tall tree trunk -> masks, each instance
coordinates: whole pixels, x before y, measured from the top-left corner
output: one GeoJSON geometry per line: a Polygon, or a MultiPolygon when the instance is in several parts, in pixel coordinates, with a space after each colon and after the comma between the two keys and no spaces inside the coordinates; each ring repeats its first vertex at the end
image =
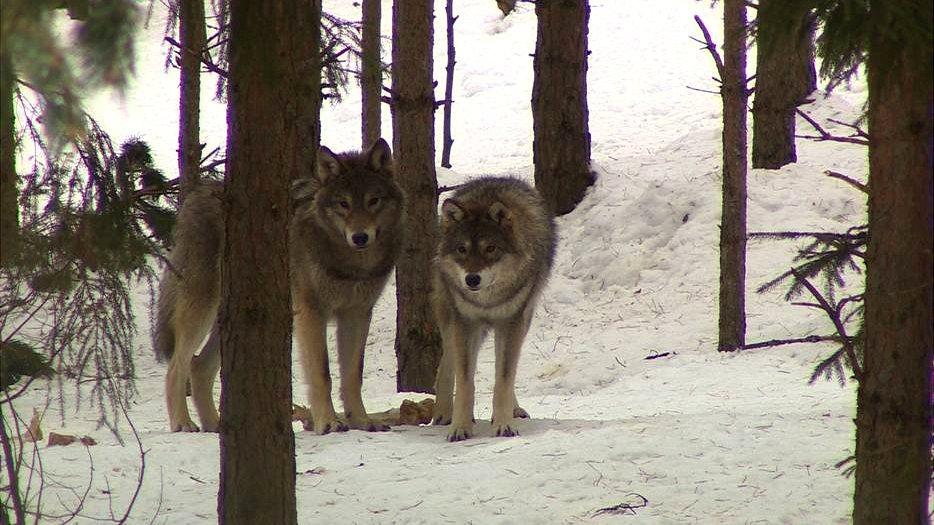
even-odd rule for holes
{"type": "Polygon", "coordinates": [[[758,168],[777,169],[787,164],[796,162],[795,135],[795,110],[816,87],[814,43],[815,20],[808,2],[780,0],[760,0],[758,10],[756,85],[753,120],[752,166],[758,168]]]}
{"type": "Polygon", "coordinates": [[[591,141],[588,119],[587,90],[589,0],[539,0],[535,5],[537,20],[537,36],[533,67],[534,76],[532,94],[534,179],[536,186],[553,213],[561,215],[571,212],[583,198],[587,188],[594,183],[595,178],[590,166],[591,141]]]}
{"type": "Polygon", "coordinates": [[[397,0],[393,2],[392,91],[393,145],[397,179],[406,196],[405,239],[402,254],[396,268],[397,300],[397,328],[395,348],[398,363],[397,386],[398,391],[433,392],[434,377],[440,360],[440,336],[430,303],[432,259],[439,234],[437,224],[437,184],[435,162],[433,71],[433,0],[397,0]]]}
{"type": "Polygon", "coordinates": [[[363,0],[362,4],[361,77],[361,89],[362,103],[361,124],[362,142],[361,149],[366,150],[372,146],[381,136],[382,71],[381,50],[381,0],[363,0]]]}
{"type": "Polygon", "coordinates": [[[198,183],[200,176],[201,147],[199,138],[200,130],[201,57],[204,50],[206,38],[204,0],[179,0],[180,71],[179,133],[178,146],[178,163],[180,182],[180,200],[183,200],[189,189],[198,183]]]}
{"type": "Polygon", "coordinates": [[[320,73],[319,40],[320,0],[279,0],[263,2],[232,0],[230,15],[228,134],[225,207],[226,229],[224,255],[221,267],[222,301],[219,315],[221,338],[222,380],[220,440],[221,468],[218,513],[220,523],[259,523],[296,524],[294,436],[291,419],[292,378],[291,367],[291,310],[287,243],[291,179],[308,174],[315,164],[320,73]]]}
{"type": "Polygon", "coordinates": [[[743,346],[745,342],[745,277],[747,180],[746,75],[746,6],[744,0],[724,0],[724,43],[723,74],[721,93],[723,104],[722,160],[723,166],[722,195],[722,210],[720,236],[719,342],[718,351],[731,351],[743,346]]]}
{"type": "MultiPolygon", "coordinates": [[[[924,523],[928,518],[931,485],[932,363],[934,346],[932,276],[934,244],[934,193],[932,154],[932,52],[929,41],[911,42],[898,32],[870,35],[868,66],[870,161],[869,190],[869,240],[866,262],[864,369],[857,396],[856,441],[856,478],[853,519],[855,524],[894,523],[924,523]]],[[[870,15],[884,21],[891,2],[875,0],[870,2],[870,15]]],[[[928,32],[931,27],[931,6],[926,9],[928,32]]]]}
{"type": "Polygon", "coordinates": [[[443,105],[443,144],[441,162],[441,166],[447,168],[451,167],[450,159],[453,142],[451,126],[452,113],[454,70],[456,62],[456,51],[454,39],[454,25],[458,17],[454,16],[453,11],[453,0],[446,0],[445,12],[446,14],[446,27],[447,59],[445,85],[445,97],[443,105]]]}
{"type": "Polygon", "coordinates": [[[14,113],[15,76],[7,46],[0,47],[0,108],[0,241],[2,245],[0,252],[0,266],[6,266],[14,257],[18,250],[19,227],[18,190],[18,176],[16,172],[16,143],[14,113]]]}

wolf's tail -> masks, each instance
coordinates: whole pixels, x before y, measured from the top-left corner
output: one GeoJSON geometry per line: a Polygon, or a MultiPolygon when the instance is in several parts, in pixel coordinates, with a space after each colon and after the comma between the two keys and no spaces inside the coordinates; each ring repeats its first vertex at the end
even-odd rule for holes
{"type": "Polygon", "coordinates": [[[167,268],[160,285],[155,324],[152,337],[154,350],[158,361],[163,362],[170,360],[174,353],[175,335],[172,320],[174,315],[175,297],[175,278],[169,274],[172,268],[167,268]]]}

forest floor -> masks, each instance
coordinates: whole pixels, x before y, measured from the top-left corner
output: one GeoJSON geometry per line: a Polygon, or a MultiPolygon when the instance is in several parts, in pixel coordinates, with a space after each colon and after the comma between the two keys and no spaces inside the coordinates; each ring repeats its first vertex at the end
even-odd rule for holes
{"type": "MultiPolygon", "coordinates": [[[[836,465],[854,452],[855,383],[821,379],[808,384],[815,365],[835,350],[832,344],[802,344],[730,353],[716,352],[720,186],[720,98],[688,87],[716,90],[712,57],[689,37],[700,35],[692,16],[699,14],[720,42],[721,13],[708,2],[591,1],[589,84],[590,125],[597,181],[577,210],[558,220],[559,242],[555,267],[523,350],[517,382],[518,398],[533,418],[520,424],[518,438],[492,438],[489,424],[494,356],[489,341],[480,355],[477,386],[478,436],[462,443],[446,443],[444,427],[409,426],[382,433],[351,432],[319,436],[295,426],[299,523],[538,523],[617,522],[626,514],[642,523],[847,523],[852,509],[853,481],[836,465]]],[[[439,169],[439,183],[453,184],[478,175],[513,175],[531,180],[532,123],[529,106],[535,31],[534,9],[524,2],[505,20],[492,1],[458,3],[453,170],[439,169]]],[[[149,340],[149,296],[142,285],[134,300],[138,320],[136,393],[127,407],[145,454],[145,471],[128,523],[191,524],[215,522],[219,471],[218,435],[168,433],[163,390],[165,366],[155,361],[149,340]]],[[[97,523],[122,515],[140,478],[140,450],[125,420],[120,425],[123,442],[97,423],[98,411],[88,400],[76,407],[74,388],[39,382],[14,405],[22,416],[46,409],[43,430],[94,437],[96,446],[37,447],[45,483],[40,504],[50,516],[71,512],[88,489],[77,523],[97,523]]],[[[749,231],[841,231],[866,221],[865,195],[821,173],[829,169],[865,180],[867,151],[855,145],[799,140],[798,163],[776,171],[749,171],[749,231]]],[[[125,97],[97,96],[90,110],[115,137],[139,136],[152,144],[158,166],[173,171],[177,132],[177,71],[164,69],[163,8],[157,3],[149,28],[139,36],[139,76],[125,97]]],[[[796,243],[758,240],[749,244],[747,286],[748,342],[831,333],[832,325],[818,312],[786,303],[783,289],[757,295],[754,288],[790,267],[796,243]]],[[[364,399],[370,412],[385,410],[427,396],[395,393],[395,293],[390,285],[377,305],[366,351],[364,399]]],[[[359,94],[352,88],[340,104],[324,104],[322,142],[337,151],[359,144],[359,94]]],[[[804,110],[833,131],[846,134],[827,120],[856,121],[866,95],[863,80],[827,96],[819,92],[804,110]]],[[[206,77],[203,139],[209,150],[225,143],[224,104],[211,99],[213,78],[206,77]]],[[[444,16],[436,12],[436,71],[444,66],[444,16]]],[[[307,404],[303,379],[295,362],[294,402],[307,404]]],[[[352,19],[355,7],[333,0],[324,8],[352,19]]],[[[383,32],[388,33],[392,4],[385,0],[383,32]]],[[[799,133],[812,133],[806,122],[798,119],[799,133]]],[[[387,108],[382,129],[392,131],[387,108]]],[[[850,286],[861,287],[862,277],[854,274],[850,286]]],[[[32,478],[32,504],[40,487],[32,478]]]]}

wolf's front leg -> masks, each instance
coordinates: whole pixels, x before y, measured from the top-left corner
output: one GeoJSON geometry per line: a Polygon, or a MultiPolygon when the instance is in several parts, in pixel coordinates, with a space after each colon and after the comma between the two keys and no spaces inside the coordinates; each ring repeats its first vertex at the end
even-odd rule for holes
{"type": "Polygon", "coordinates": [[[305,304],[299,304],[294,317],[295,331],[304,371],[305,380],[308,385],[308,396],[312,418],[311,422],[305,422],[305,429],[312,429],[320,435],[335,431],[347,431],[347,426],[338,420],[331,399],[331,384],[326,343],[326,320],[314,309],[305,304]]]}
{"type": "Polygon", "coordinates": [[[453,410],[454,378],[453,355],[454,352],[447,340],[443,335],[442,329],[442,355],[436,376],[435,387],[436,396],[433,411],[432,423],[436,425],[446,425],[451,423],[453,410]]]}
{"type": "Polygon", "coordinates": [[[344,407],[344,411],[350,428],[369,431],[388,431],[390,427],[369,418],[362,401],[362,378],[366,338],[368,334],[372,310],[367,309],[348,309],[337,314],[337,336],[338,354],[341,377],[341,396],[344,407]]]}
{"type": "Polygon", "coordinates": [[[446,327],[442,337],[450,341],[455,381],[456,394],[454,398],[451,427],[447,439],[452,442],[459,441],[472,437],[473,433],[475,393],[474,379],[478,352],[484,336],[485,332],[482,328],[462,320],[452,320],[446,327]]]}
{"type": "Polygon", "coordinates": [[[496,436],[510,437],[518,435],[513,416],[526,412],[518,406],[515,394],[515,380],[517,367],[522,345],[528,329],[530,317],[521,315],[516,318],[508,320],[496,326],[495,333],[496,366],[494,387],[492,424],[496,436]]]}

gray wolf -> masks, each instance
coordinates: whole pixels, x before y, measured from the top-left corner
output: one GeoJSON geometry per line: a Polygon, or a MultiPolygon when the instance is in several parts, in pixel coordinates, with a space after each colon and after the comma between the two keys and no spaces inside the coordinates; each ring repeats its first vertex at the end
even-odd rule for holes
{"type": "MultiPolygon", "coordinates": [[[[400,253],[403,194],[395,181],[391,150],[381,138],[366,152],[334,153],[323,145],[318,152],[318,177],[297,180],[293,186],[294,213],[289,226],[290,246],[289,258],[294,331],[309,392],[311,419],[305,426],[320,434],[352,428],[375,431],[389,428],[368,418],[361,396],[364,349],[374,304],[381,293],[400,253]],[[346,419],[338,420],[331,397],[331,383],[326,342],[326,323],[333,318],[337,323],[337,351],[341,377],[340,392],[346,419]]],[[[192,398],[204,431],[217,431],[219,419],[212,392],[220,361],[215,325],[220,299],[220,254],[225,240],[222,208],[223,186],[219,183],[205,183],[190,192],[179,212],[175,233],[175,245],[160,284],[153,344],[158,356],[169,361],[165,390],[170,431],[199,431],[199,427],[190,418],[185,396],[186,383],[190,380],[192,398]],[[201,354],[195,355],[210,332],[201,354]]]]}
{"type": "Polygon", "coordinates": [[[519,356],[539,296],[546,282],[553,262],[556,240],[554,223],[539,194],[527,184],[517,179],[486,177],[468,182],[443,203],[440,221],[441,237],[435,260],[433,303],[442,336],[443,353],[436,381],[436,404],[433,420],[435,424],[452,423],[447,440],[460,441],[473,436],[474,380],[478,351],[489,330],[494,332],[496,358],[492,421],[496,436],[516,436],[517,432],[514,418],[529,416],[518,404],[515,394],[515,378],[519,356]]]}

